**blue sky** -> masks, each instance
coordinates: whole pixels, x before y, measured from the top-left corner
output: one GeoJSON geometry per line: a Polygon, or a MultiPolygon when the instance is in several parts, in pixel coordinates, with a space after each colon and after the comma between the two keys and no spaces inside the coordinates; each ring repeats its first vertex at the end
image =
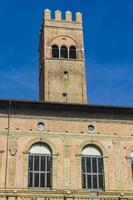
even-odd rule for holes
{"type": "Polygon", "coordinates": [[[83,13],[84,27],[84,37],[85,47],[87,88],[89,103],[94,104],[121,105],[133,106],[133,0],[47,0],[25,0],[21,1],[15,0],[1,0],[0,3],[0,98],[17,99],[25,99],[38,100],[38,43],[40,26],[42,19],[43,10],[47,8],[51,9],[53,12],[58,9],[62,10],[62,12],[69,10],[73,12],[80,11],[83,13]]]}

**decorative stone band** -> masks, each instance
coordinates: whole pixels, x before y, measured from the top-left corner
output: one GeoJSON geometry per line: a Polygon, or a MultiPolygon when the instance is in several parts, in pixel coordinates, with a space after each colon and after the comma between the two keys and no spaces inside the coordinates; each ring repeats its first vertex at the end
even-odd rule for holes
{"type": "Polygon", "coordinates": [[[0,196],[0,200],[131,200],[131,198],[117,197],[99,197],[92,195],[94,196],[89,195],[88,197],[77,197],[69,195],[63,195],[59,194],[57,197],[56,195],[54,196],[50,194],[51,195],[39,195],[41,196],[37,195],[39,196],[33,195],[28,195],[24,196],[26,195],[19,196],[21,195],[16,196],[18,195],[11,195],[9,194],[7,195],[3,196],[5,195],[0,196]]]}
{"type": "MultiPolygon", "coordinates": [[[[76,51],[84,51],[84,49],[83,48],[79,49],[81,48],[77,48],[76,51]]],[[[46,46],[45,49],[52,49],[52,47],[50,46],[46,46]]],[[[59,46],[59,48],[60,48],[60,47],[59,46]]],[[[69,49],[69,48],[68,47],[68,49],[69,49]]],[[[44,59],[44,58],[43,57],[43,59],[44,59]]]]}
{"type": "MultiPolygon", "coordinates": [[[[75,154],[75,156],[80,157],[84,156],[82,155],[84,154],[75,154]]],[[[104,159],[109,158],[109,156],[105,155],[101,157],[104,159]]]]}
{"type": "MultiPolygon", "coordinates": [[[[59,156],[59,153],[55,153],[57,154],[52,154],[52,158],[55,157],[59,156]]],[[[27,154],[28,156],[29,152],[28,151],[24,151],[23,154],[27,154]]]]}

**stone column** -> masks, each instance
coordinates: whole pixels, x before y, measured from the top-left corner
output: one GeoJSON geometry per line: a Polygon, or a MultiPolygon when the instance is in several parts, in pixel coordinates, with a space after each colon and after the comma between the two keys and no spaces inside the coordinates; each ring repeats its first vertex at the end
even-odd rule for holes
{"type": "Polygon", "coordinates": [[[66,135],[65,135],[63,140],[64,144],[64,189],[70,189],[71,183],[70,166],[70,148],[71,144],[69,140],[69,137],[66,135]]]}
{"type": "MultiPolygon", "coordinates": [[[[0,171],[1,173],[2,163],[2,159],[4,151],[2,150],[0,150],[0,171]]],[[[1,175],[0,178],[0,182],[1,182],[3,177],[1,175]]],[[[4,173],[3,171],[2,173],[4,173]]]]}
{"type": "Polygon", "coordinates": [[[128,179],[129,189],[131,189],[132,191],[133,185],[133,177],[131,163],[131,157],[126,157],[127,161],[127,165],[128,179]]]}
{"type": "Polygon", "coordinates": [[[57,184],[56,185],[57,175],[57,158],[58,154],[53,154],[52,157],[52,189],[55,190],[56,190],[57,184]]]}
{"type": "Polygon", "coordinates": [[[61,57],[61,47],[59,47],[59,60],[61,57]]]}
{"type": "Polygon", "coordinates": [[[82,190],[82,179],[81,166],[81,160],[82,154],[76,154],[77,160],[77,188],[78,190],[82,190]]]}
{"type": "Polygon", "coordinates": [[[68,54],[68,59],[70,59],[70,50],[69,46],[67,50],[68,54]]]}
{"type": "Polygon", "coordinates": [[[17,145],[17,137],[13,137],[13,136],[9,138],[9,166],[8,181],[9,179],[8,186],[11,188],[15,187],[14,186],[15,179],[16,165],[16,161],[17,145]]]}
{"type": "Polygon", "coordinates": [[[103,160],[104,170],[104,181],[105,187],[105,191],[109,190],[109,177],[108,164],[109,166],[108,160],[108,156],[103,156],[103,160]]]}
{"type": "Polygon", "coordinates": [[[23,152],[23,187],[26,188],[28,187],[28,158],[29,152],[27,151],[25,152],[23,152]]]}
{"type": "Polygon", "coordinates": [[[65,145],[64,148],[64,188],[66,189],[70,189],[70,145],[65,145]]]}

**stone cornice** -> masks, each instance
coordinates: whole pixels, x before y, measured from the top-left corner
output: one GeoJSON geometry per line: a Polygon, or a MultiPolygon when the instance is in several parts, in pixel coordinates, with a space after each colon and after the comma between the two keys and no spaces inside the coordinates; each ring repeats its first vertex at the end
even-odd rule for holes
{"type": "Polygon", "coordinates": [[[115,106],[97,105],[77,104],[69,104],[57,103],[30,101],[25,101],[5,100],[0,100],[0,114],[8,114],[10,107],[10,112],[11,116],[13,115],[18,116],[16,115],[23,116],[31,116],[29,117],[35,116],[56,117],[67,118],[71,119],[69,118],[75,119],[75,117],[78,119],[92,119],[97,120],[101,119],[103,120],[105,119],[110,121],[112,120],[116,120],[114,121],[120,120],[124,123],[124,121],[129,122],[133,121],[133,107],[125,107],[115,106]]]}

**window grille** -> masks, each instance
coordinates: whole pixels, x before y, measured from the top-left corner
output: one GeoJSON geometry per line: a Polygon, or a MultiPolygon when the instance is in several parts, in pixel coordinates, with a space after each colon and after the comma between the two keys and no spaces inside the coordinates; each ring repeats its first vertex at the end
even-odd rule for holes
{"type": "Polygon", "coordinates": [[[45,145],[41,144],[38,144],[32,147],[29,153],[29,187],[38,188],[50,188],[51,186],[51,170],[52,164],[51,153],[47,147],[45,145]]]}
{"type": "Polygon", "coordinates": [[[104,186],[103,179],[104,174],[103,171],[103,160],[101,154],[97,148],[93,146],[87,146],[89,147],[85,147],[82,152],[83,156],[82,154],[82,188],[92,190],[103,190],[103,184],[104,186]]]}

